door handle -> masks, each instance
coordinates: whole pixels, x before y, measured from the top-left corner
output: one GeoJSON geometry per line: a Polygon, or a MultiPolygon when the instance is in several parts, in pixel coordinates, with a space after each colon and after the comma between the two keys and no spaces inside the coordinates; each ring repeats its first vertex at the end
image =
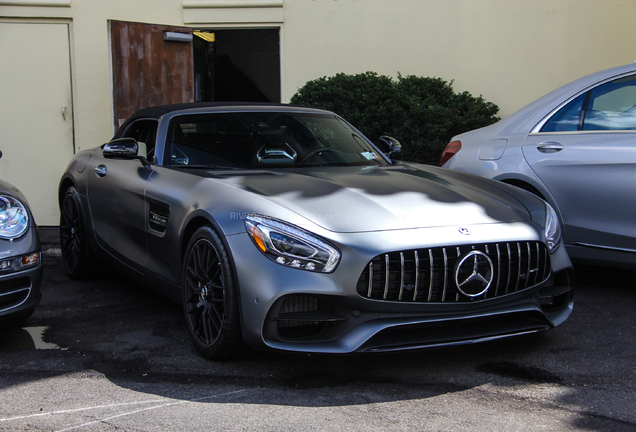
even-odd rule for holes
{"type": "Polygon", "coordinates": [[[537,146],[538,151],[544,153],[554,153],[563,150],[564,146],[562,144],[555,142],[544,142],[546,143],[542,143],[537,146]]]}
{"type": "Polygon", "coordinates": [[[98,177],[104,177],[107,173],[107,169],[105,165],[100,165],[95,168],[95,172],[98,177]]]}

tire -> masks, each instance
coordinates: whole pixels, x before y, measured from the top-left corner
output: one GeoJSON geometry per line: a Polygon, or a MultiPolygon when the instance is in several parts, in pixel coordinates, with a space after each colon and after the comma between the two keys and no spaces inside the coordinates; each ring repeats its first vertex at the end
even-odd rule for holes
{"type": "Polygon", "coordinates": [[[91,273],[94,267],[94,260],[91,253],[87,235],[85,214],[82,207],[79,194],[74,187],[69,187],[66,192],[62,201],[59,232],[62,260],[65,270],[71,279],[78,280],[87,278],[91,273]]]}
{"type": "Polygon", "coordinates": [[[205,358],[213,360],[221,360],[238,357],[246,353],[246,347],[241,334],[237,288],[228,255],[218,235],[212,228],[206,226],[198,229],[189,241],[183,265],[183,307],[191,340],[198,353],[205,358]]]}

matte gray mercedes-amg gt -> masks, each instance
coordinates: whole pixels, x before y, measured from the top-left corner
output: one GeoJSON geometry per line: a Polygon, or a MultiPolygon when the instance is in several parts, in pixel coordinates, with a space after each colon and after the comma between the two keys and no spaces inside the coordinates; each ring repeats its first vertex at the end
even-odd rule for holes
{"type": "Polygon", "coordinates": [[[106,264],[182,304],[192,341],[200,355],[214,360],[240,355],[247,347],[318,353],[380,352],[463,344],[543,331],[563,323],[574,306],[572,266],[562,243],[558,219],[549,205],[534,195],[501,183],[458,172],[389,159],[401,147],[395,138],[381,137],[377,146],[333,112],[287,105],[206,103],[173,105],[142,109],[125,122],[111,141],[95,149],[77,153],[59,182],[60,234],[63,262],[71,278],[89,277],[95,265],[106,264]]]}

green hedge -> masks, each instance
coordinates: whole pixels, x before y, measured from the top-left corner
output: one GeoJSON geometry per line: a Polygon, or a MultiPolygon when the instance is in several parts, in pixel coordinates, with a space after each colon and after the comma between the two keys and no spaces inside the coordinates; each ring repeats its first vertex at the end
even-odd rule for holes
{"type": "Polygon", "coordinates": [[[397,80],[374,72],[368,72],[351,76],[341,72],[333,77],[323,77],[308,82],[290,99],[292,104],[316,107],[333,111],[342,116],[375,142],[380,135],[389,135],[399,140],[403,148],[402,153],[395,155],[399,159],[430,164],[437,164],[444,148],[452,136],[470,130],[489,125],[499,120],[496,115],[500,109],[495,104],[485,101],[481,96],[475,97],[467,92],[457,93],[452,89],[452,83],[436,78],[398,75],[397,80]]]}

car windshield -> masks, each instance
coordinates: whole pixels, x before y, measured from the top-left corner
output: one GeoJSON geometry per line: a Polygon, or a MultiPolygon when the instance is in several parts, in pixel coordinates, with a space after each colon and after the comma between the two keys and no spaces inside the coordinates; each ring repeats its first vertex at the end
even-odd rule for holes
{"type": "Polygon", "coordinates": [[[333,114],[282,112],[236,112],[232,113],[214,113],[179,115],[172,118],[167,133],[164,165],[217,168],[253,168],[301,166],[362,165],[379,165],[388,163],[383,156],[357,131],[341,118],[333,114]]]}

